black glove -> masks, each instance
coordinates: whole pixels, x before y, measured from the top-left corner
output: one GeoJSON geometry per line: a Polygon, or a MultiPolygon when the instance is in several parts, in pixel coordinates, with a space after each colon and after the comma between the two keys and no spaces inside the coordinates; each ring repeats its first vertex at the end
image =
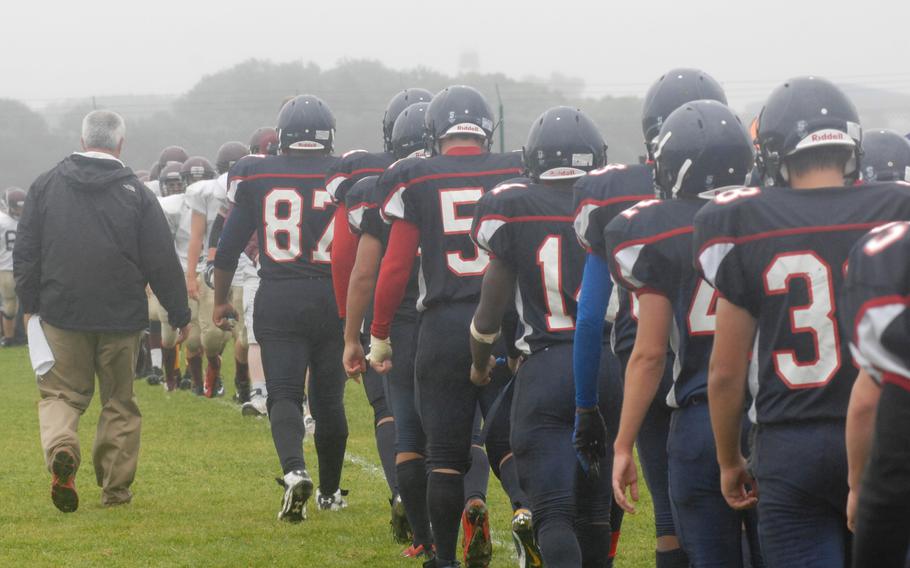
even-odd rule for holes
{"type": "Polygon", "coordinates": [[[205,283],[210,289],[214,290],[214,263],[210,261],[207,263],[203,273],[203,278],[205,283]]]}
{"type": "Polygon", "coordinates": [[[592,480],[598,478],[600,474],[600,460],[606,457],[606,441],[607,435],[605,423],[599,409],[595,407],[592,411],[576,412],[573,440],[577,458],[585,475],[592,480]]]}

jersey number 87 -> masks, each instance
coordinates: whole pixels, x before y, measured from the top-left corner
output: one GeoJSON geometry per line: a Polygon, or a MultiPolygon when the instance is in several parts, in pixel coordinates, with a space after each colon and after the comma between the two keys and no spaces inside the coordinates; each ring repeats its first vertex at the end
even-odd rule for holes
{"type": "MultiPolygon", "coordinates": [[[[263,209],[265,252],[274,261],[280,263],[294,262],[302,256],[302,227],[304,220],[304,199],[295,188],[273,188],[264,198],[263,209]],[[286,246],[278,241],[281,234],[286,235],[286,246]]],[[[331,259],[330,251],[334,230],[334,218],[332,218],[318,240],[309,260],[313,263],[330,263],[331,259]]],[[[315,190],[313,194],[313,210],[325,210],[331,202],[331,197],[326,190],[315,190]]]]}

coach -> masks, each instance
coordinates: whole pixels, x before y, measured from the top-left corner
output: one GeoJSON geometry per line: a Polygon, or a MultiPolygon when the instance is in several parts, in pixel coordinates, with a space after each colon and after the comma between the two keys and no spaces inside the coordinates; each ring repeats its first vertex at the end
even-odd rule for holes
{"type": "Polygon", "coordinates": [[[74,512],[79,504],[74,481],[81,460],[77,430],[79,419],[92,399],[97,374],[102,406],[93,451],[93,461],[98,485],[102,488],[102,505],[129,503],[139,454],[141,416],[133,394],[134,366],[136,362],[140,332],[148,325],[146,287],[148,283],[169,314],[170,323],[185,337],[190,316],[184,279],[165,217],[155,197],[119,159],[125,132],[124,120],[111,111],[91,111],[82,123],[82,152],[73,153],[35,181],[27,196],[13,257],[16,287],[25,315],[41,315],[29,328],[40,338],[42,328],[55,362],[50,370],[38,377],[40,435],[47,466],[52,474],[52,501],[62,512],[74,512]]]}

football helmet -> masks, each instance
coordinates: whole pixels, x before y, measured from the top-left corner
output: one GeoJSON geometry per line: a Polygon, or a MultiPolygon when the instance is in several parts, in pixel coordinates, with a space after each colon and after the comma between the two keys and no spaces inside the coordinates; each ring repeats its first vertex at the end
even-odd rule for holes
{"type": "Polygon", "coordinates": [[[174,161],[182,163],[187,160],[189,156],[185,149],[180,146],[173,145],[175,146],[169,146],[163,149],[159,155],[158,161],[159,167],[164,167],[169,162],[174,161]]]}
{"type": "Polygon", "coordinates": [[[648,90],[645,96],[642,111],[642,129],[649,159],[653,160],[653,141],[658,134],[666,118],[679,107],[689,102],[697,100],[715,100],[727,105],[725,91],[715,79],[703,71],[691,68],[675,68],[662,75],[648,90]]]}
{"type": "Polygon", "coordinates": [[[26,192],[22,189],[18,187],[8,187],[0,195],[0,210],[6,213],[14,219],[18,220],[21,216],[26,197],[26,192]]]}
{"type": "Polygon", "coordinates": [[[425,152],[425,117],[429,102],[420,102],[411,105],[401,112],[395,121],[390,140],[390,145],[386,148],[393,153],[396,160],[411,156],[418,152],[425,152]]]}
{"type": "Polygon", "coordinates": [[[149,173],[148,178],[150,180],[157,180],[159,176],[161,168],[161,164],[156,161],[149,169],[149,173]]]}
{"type": "Polygon", "coordinates": [[[194,156],[187,159],[181,166],[181,176],[186,186],[188,186],[195,182],[207,179],[213,179],[217,174],[211,162],[205,158],[200,156],[194,156]]]}
{"type": "Polygon", "coordinates": [[[910,181],[910,141],[896,132],[889,130],[872,130],[864,134],[862,142],[863,152],[861,174],[863,180],[868,182],[879,181],[910,181]]]}
{"type": "Polygon", "coordinates": [[[409,107],[414,104],[422,102],[429,102],[432,98],[432,93],[425,89],[419,88],[409,88],[401,91],[394,96],[389,102],[384,113],[382,124],[385,151],[388,153],[394,153],[393,140],[393,130],[397,119],[402,112],[409,107]]]}
{"type": "Polygon", "coordinates": [[[809,149],[837,146],[853,149],[853,155],[846,165],[844,175],[849,179],[855,179],[859,172],[859,163],[862,152],[862,130],[856,108],[846,95],[834,84],[822,78],[809,76],[791,79],[772,92],[759,116],[758,133],[759,154],[757,163],[766,184],[787,185],[789,178],[786,163],[787,157],[809,149]]]}
{"type": "Polygon", "coordinates": [[[185,192],[186,186],[181,174],[182,164],[176,161],[171,161],[161,168],[158,179],[159,183],[160,193],[164,197],[185,192]]]}
{"type": "Polygon", "coordinates": [[[739,119],[725,104],[712,100],[700,100],[685,104],[669,115],[665,120],[654,145],[656,183],[664,198],[711,198],[718,189],[730,186],[742,186],[753,165],[754,159],[753,147],[748,135],[739,119]]]}
{"type": "Polygon", "coordinates": [[[485,139],[488,149],[492,143],[492,137],[495,127],[493,111],[485,97],[474,88],[462,85],[446,87],[434,96],[426,112],[427,149],[433,154],[439,153],[439,141],[448,136],[456,135],[463,136],[475,136],[485,139]]]}
{"type": "Polygon", "coordinates": [[[529,176],[536,181],[553,181],[577,179],[593,169],[603,167],[606,163],[606,154],[607,146],[599,130],[590,118],[578,109],[566,106],[558,106],[545,111],[531,126],[526,143],[522,151],[523,161],[529,176]]]}
{"type": "Polygon", "coordinates": [[[247,146],[240,142],[232,141],[224,144],[220,147],[217,153],[215,166],[219,174],[228,172],[231,166],[243,157],[249,154],[250,152],[247,146]]]}
{"type": "Polygon", "coordinates": [[[278,141],[277,131],[271,127],[259,127],[251,136],[249,144],[249,149],[251,154],[269,154],[273,155],[277,153],[278,141]]]}
{"type": "Polygon", "coordinates": [[[334,116],[327,104],[317,97],[312,95],[301,95],[293,98],[284,105],[279,113],[277,129],[280,149],[283,153],[289,150],[324,151],[329,153],[333,152],[336,121],[334,116]]]}

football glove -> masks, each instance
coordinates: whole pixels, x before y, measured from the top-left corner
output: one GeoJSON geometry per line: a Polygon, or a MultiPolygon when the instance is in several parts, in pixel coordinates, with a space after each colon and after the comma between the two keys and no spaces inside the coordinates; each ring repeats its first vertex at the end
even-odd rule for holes
{"type": "Polygon", "coordinates": [[[599,478],[600,472],[600,460],[606,457],[606,441],[607,435],[605,423],[599,409],[595,407],[593,411],[576,412],[573,440],[577,458],[585,475],[592,480],[599,478]]]}
{"type": "Polygon", "coordinates": [[[392,350],[390,338],[380,339],[374,336],[371,336],[370,345],[370,351],[366,356],[367,360],[373,363],[380,363],[392,359],[392,350]]]}

